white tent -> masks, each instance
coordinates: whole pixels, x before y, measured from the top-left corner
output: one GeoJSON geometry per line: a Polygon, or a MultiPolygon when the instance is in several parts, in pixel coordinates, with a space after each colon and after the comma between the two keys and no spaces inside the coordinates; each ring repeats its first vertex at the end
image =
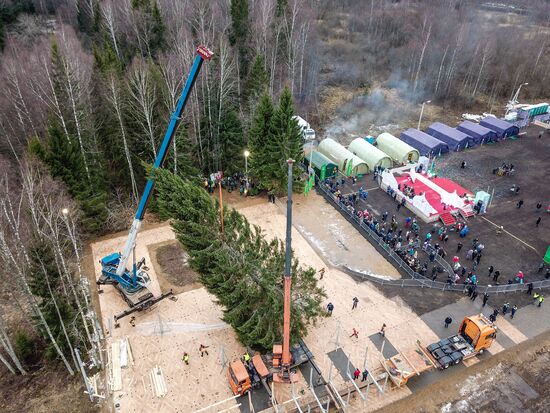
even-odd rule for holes
{"type": "Polygon", "coordinates": [[[378,148],[392,158],[396,162],[400,164],[412,162],[417,162],[420,156],[419,151],[391,134],[384,132],[377,137],[376,142],[378,148]]]}
{"type": "Polygon", "coordinates": [[[371,171],[380,166],[384,168],[390,168],[393,166],[393,162],[391,158],[379,149],[372,145],[362,138],[355,138],[348,147],[349,151],[350,151],[366,162],[368,166],[371,171]]]}
{"type": "Polygon", "coordinates": [[[360,158],[355,155],[340,144],[330,138],[327,138],[319,143],[318,150],[333,162],[338,165],[340,172],[346,175],[351,175],[366,174],[370,171],[368,165],[360,158]]]}

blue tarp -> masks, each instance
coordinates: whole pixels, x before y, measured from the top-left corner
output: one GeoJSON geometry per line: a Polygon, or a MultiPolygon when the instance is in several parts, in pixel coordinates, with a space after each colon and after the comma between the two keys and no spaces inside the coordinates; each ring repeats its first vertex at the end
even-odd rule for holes
{"type": "Polygon", "coordinates": [[[445,124],[438,122],[434,122],[436,123],[431,124],[426,131],[428,134],[444,142],[449,146],[449,150],[455,151],[461,150],[467,147],[471,147],[475,145],[475,142],[473,138],[465,133],[460,131],[445,124]]]}
{"type": "Polygon", "coordinates": [[[499,119],[494,117],[489,116],[480,121],[480,125],[492,130],[496,132],[498,139],[502,139],[511,136],[517,135],[519,132],[518,128],[512,124],[504,120],[499,119]]]}
{"type": "Polygon", "coordinates": [[[400,139],[419,151],[421,155],[426,156],[440,155],[449,151],[449,148],[447,144],[432,136],[417,129],[411,128],[401,133],[400,139]]]}
{"type": "Polygon", "coordinates": [[[474,139],[476,144],[484,143],[497,140],[497,134],[492,130],[487,128],[469,121],[465,121],[458,125],[456,129],[469,135],[474,139]]]}

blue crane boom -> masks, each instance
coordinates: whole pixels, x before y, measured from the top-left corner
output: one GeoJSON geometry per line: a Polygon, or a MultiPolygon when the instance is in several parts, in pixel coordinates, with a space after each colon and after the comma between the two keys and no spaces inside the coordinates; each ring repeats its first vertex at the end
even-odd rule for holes
{"type": "Polygon", "coordinates": [[[140,201],[122,253],[113,253],[101,259],[102,269],[102,274],[97,283],[115,285],[121,293],[129,305],[135,309],[124,312],[122,316],[148,307],[166,296],[164,295],[156,300],[147,288],[150,280],[147,273],[141,269],[143,260],[138,265],[134,263],[130,271],[127,267],[130,256],[134,250],[137,238],[146,209],[151,196],[154,184],[154,171],[162,166],[166,158],[178,124],[204,61],[210,60],[213,54],[206,46],[198,46],[197,54],[189,75],[168,126],[140,201]]]}

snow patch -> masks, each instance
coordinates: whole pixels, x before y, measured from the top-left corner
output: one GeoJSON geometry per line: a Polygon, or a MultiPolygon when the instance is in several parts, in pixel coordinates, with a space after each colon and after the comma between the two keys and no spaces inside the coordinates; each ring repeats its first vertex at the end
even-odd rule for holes
{"type": "Polygon", "coordinates": [[[347,266],[345,267],[354,272],[366,275],[371,277],[380,279],[385,280],[392,280],[395,278],[386,275],[376,274],[371,272],[367,270],[359,269],[347,266]]]}
{"type": "Polygon", "coordinates": [[[322,253],[324,257],[328,260],[331,265],[339,267],[340,263],[334,261],[331,256],[327,255],[328,249],[325,243],[321,240],[317,238],[310,232],[306,230],[304,226],[300,225],[295,226],[301,234],[322,253]]]}

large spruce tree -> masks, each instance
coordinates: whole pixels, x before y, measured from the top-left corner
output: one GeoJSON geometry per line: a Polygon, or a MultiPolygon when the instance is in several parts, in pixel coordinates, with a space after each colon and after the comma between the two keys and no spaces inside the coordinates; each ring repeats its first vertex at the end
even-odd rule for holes
{"type": "Polygon", "coordinates": [[[268,142],[272,139],[273,131],[273,123],[274,107],[270,96],[265,92],[261,97],[260,102],[257,107],[248,134],[248,144],[250,152],[249,165],[251,175],[257,178],[261,188],[269,190],[271,189],[266,179],[267,175],[266,169],[268,165],[270,154],[267,148],[268,142]]]}
{"type": "Polygon", "coordinates": [[[262,55],[257,55],[254,60],[245,82],[243,90],[243,103],[246,113],[253,113],[255,110],[261,95],[266,91],[268,84],[268,77],[264,67],[264,60],[262,55]]]}
{"type": "Polygon", "coordinates": [[[230,7],[231,23],[232,21],[231,31],[229,37],[230,44],[237,47],[239,53],[240,77],[244,78],[248,72],[250,57],[247,38],[248,38],[249,26],[249,4],[248,0],[231,0],[230,7]]]}
{"type": "MultiPolygon", "coordinates": [[[[283,318],[283,277],[285,257],[284,243],[277,239],[266,241],[259,227],[251,226],[245,218],[235,210],[224,210],[224,234],[220,232],[218,204],[203,188],[165,170],[156,170],[155,174],[158,205],[161,217],[172,219],[172,225],[177,237],[189,254],[191,266],[199,273],[201,281],[209,291],[217,297],[218,302],[224,309],[223,319],[233,327],[239,339],[243,344],[262,350],[270,350],[274,342],[281,341],[283,318]]],[[[292,268],[292,304],[291,339],[294,343],[306,334],[308,325],[315,322],[324,312],[320,304],[325,295],[323,289],[317,285],[314,268],[302,268],[294,258],[292,268]]]]}
{"type": "Polygon", "coordinates": [[[286,161],[290,158],[295,161],[293,172],[294,180],[294,192],[300,192],[304,189],[301,179],[301,170],[299,165],[303,158],[303,139],[297,123],[294,119],[294,107],[290,90],[286,88],[281,94],[279,106],[274,110],[271,99],[267,94],[263,95],[258,106],[249,131],[250,160],[251,174],[259,180],[260,187],[267,190],[281,195],[286,192],[288,171],[286,161]]]}
{"type": "Polygon", "coordinates": [[[288,167],[285,161],[288,159],[294,159],[293,176],[294,180],[293,187],[294,192],[299,193],[303,191],[303,182],[301,179],[302,171],[300,164],[303,159],[303,138],[297,122],[294,118],[295,112],[291,93],[289,89],[285,88],[280,97],[279,105],[274,114],[273,119],[273,133],[268,143],[267,148],[271,155],[270,160],[269,175],[266,177],[270,183],[271,190],[278,194],[283,194],[286,192],[288,175],[288,167]]]}
{"type": "Polygon", "coordinates": [[[99,172],[88,179],[85,172],[82,156],[75,141],[69,141],[55,122],[51,122],[48,131],[48,139],[46,145],[41,144],[39,140],[35,138],[29,142],[29,151],[35,155],[47,165],[52,176],[63,181],[72,197],[78,201],[79,206],[83,213],[82,222],[84,228],[90,233],[101,233],[108,215],[106,202],[108,198],[105,190],[101,185],[101,176],[99,172]]]}

